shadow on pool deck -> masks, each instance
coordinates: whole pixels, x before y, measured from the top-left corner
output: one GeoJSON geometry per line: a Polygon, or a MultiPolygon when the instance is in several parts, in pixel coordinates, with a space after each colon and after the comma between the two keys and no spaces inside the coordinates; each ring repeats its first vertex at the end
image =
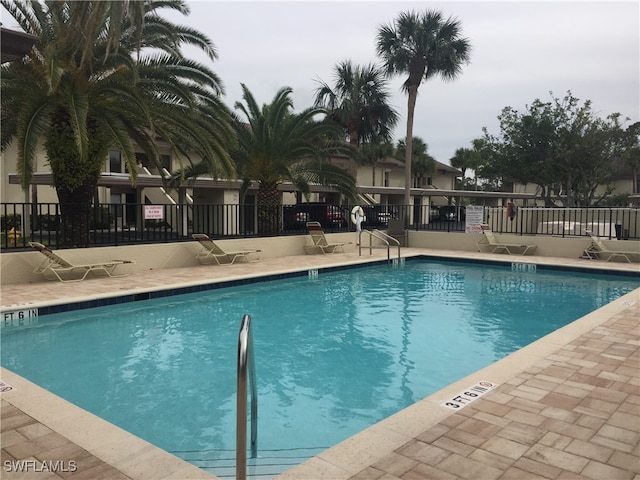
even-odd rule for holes
{"type": "MultiPolygon", "coordinates": [[[[627,295],[540,340],[502,360],[459,381],[279,476],[283,479],[405,479],[445,478],[496,479],[551,478],[640,479],[640,289],[627,295]],[[440,405],[481,380],[496,382],[500,386],[455,412],[440,405]]],[[[164,479],[213,478],[211,475],[78,408],[3,368],[0,379],[14,388],[2,394],[1,430],[2,434],[2,478],[65,479],[164,479]]],[[[47,283],[1,286],[3,310],[12,305],[38,306],[258,275],[367,261],[371,259],[350,252],[338,255],[289,257],[263,260],[256,264],[153,271],[134,274],[124,279],[90,279],[77,284],[47,283]]],[[[618,270],[637,270],[639,266],[568,259],[554,259],[530,256],[521,261],[618,270]]],[[[510,262],[514,257],[473,253],[404,249],[403,255],[418,254],[489,259],[510,262]]],[[[373,259],[381,259],[386,253],[377,252],[373,259]]]]}

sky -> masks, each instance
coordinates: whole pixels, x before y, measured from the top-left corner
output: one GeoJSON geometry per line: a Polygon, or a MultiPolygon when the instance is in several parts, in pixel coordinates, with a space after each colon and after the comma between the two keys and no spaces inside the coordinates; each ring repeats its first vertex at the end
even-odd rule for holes
{"type": "MultiPolygon", "coordinates": [[[[382,64],[376,54],[375,41],[379,26],[390,24],[402,11],[433,9],[458,20],[472,47],[470,63],[464,66],[458,79],[447,83],[436,77],[420,85],[415,113],[413,134],[427,142],[429,152],[436,160],[447,164],[458,148],[471,146],[472,139],[483,137],[483,126],[493,135],[500,134],[498,116],[507,105],[522,113],[536,100],[551,101],[552,97],[561,98],[569,91],[582,102],[590,99],[594,114],[603,117],[618,112],[632,123],[640,120],[640,1],[477,1],[406,2],[402,1],[248,1],[186,0],[191,10],[190,16],[174,15],[168,17],[176,23],[188,25],[206,34],[216,46],[220,58],[212,63],[199,50],[184,50],[188,57],[207,63],[222,80],[226,91],[224,101],[230,107],[242,99],[240,83],[245,83],[260,104],[269,103],[281,87],[291,87],[295,111],[312,106],[319,80],[333,85],[335,65],[347,59],[359,65],[382,64]]],[[[394,132],[395,141],[405,138],[407,98],[400,88],[406,77],[398,76],[389,80],[390,102],[401,117],[394,132]]]]}
{"type": "MultiPolygon", "coordinates": [[[[420,84],[415,113],[414,134],[427,142],[429,154],[446,165],[459,147],[471,147],[472,140],[483,136],[483,126],[492,134],[500,134],[498,116],[506,105],[524,113],[534,100],[551,101],[553,97],[563,98],[568,91],[582,102],[590,99],[594,114],[600,117],[619,112],[632,123],[640,120],[640,2],[584,1],[492,1],[405,2],[401,1],[242,1],[186,0],[192,11],[188,17],[171,17],[174,22],[189,25],[208,35],[217,47],[219,58],[212,66],[225,85],[225,103],[231,107],[242,98],[240,83],[245,83],[259,104],[269,103],[280,88],[287,86],[293,89],[294,109],[299,110],[312,106],[319,80],[333,85],[335,65],[347,59],[359,65],[382,64],[376,53],[375,40],[380,26],[389,24],[403,11],[433,9],[458,20],[472,47],[470,62],[455,81],[445,82],[436,77],[420,84]]],[[[407,98],[401,89],[405,76],[390,79],[391,105],[399,112],[400,119],[394,132],[396,141],[405,137],[407,98]]],[[[189,51],[188,57],[205,60],[194,52],[189,51]]]]}

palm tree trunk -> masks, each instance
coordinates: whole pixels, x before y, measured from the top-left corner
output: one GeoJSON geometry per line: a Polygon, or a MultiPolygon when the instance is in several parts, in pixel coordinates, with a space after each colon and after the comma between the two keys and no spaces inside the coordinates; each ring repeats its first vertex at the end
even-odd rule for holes
{"type": "MultiPolygon", "coordinates": [[[[408,99],[407,122],[406,136],[405,167],[405,180],[404,203],[407,209],[409,209],[411,198],[410,190],[412,185],[412,170],[411,166],[412,152],[412,135],[414,118],[414,114],[418,87],[413,85],[408,87],[408,99]]],[[[409,215],[410,210],[407,211],[407,218],[409,215]]],[[[405,223],[409,220],[408,219],[405,219],[405,223]]]]}
{"type": "Polygon", "coordinates": [[[280,229],[281,207],[281,195],[276,182],[262,183],[261,181],[257,195],[257,222],[259,235],[264,236],[278,235],[280,229]]]}
{"type": "Polygon", "coordinates": [[[68,112],[60,107],[52,118],[51,129],[46,139],[45,144],[54,183],[59,200],[61,217],[60,234],[58,240],[58,247],[87,247],[89,243],[89,214],[96,190],[101,167],[107,152],[108,145],[105,141],[95,120],[88,119],[87,126],[89,137],[89,150],[84,159],[78,152],[68,112]]]}
{"type": "Polygon", "coordinates": [[[60,205],[60,214],[61,222],[57,247],[68,248],[88,247],[89,243],[89,220],[91,204],[97,184],[88,180],[81,187],[71,191],[60,185],[56,188],[60,205]]]}

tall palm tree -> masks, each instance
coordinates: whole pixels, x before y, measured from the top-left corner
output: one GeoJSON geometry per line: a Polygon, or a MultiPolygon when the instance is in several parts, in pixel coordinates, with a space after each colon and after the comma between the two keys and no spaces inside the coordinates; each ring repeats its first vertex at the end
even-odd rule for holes
{"type": "Polygon", "coordinates": [[[364,66],[353,65],[351,61],[344,61],[335,66],[335,79],[333,87],[320,81],[316,93],[315,105],[328,110],[328,118],[338,123],[345,130],[350,144],[355,147],[374,138],[384,141],[391,141],[391,132],[398,120],[398,114],[389,104],[389,94],[384,71],[371,64],[364,66]]]}
{"type": "Polygon", "coordinates": [[[240,176],[245,182],[258,181],[258,233],[265,235],[277,234],[279,230],[279,214],[283,197],[277,186],[285,181],[289,181],[307,196],[310,191],[310,184],[315,183],[334,187],[349,199],[355,196],[355,179],[346,170],[327,161],[331,154],[344,154],[349,148],[340,138],[340,129],[335,124],[317,120],[316,117],[324,114],[326,110],[316,107],[307,108],[299,113],[294,112],[291,97],[292,90],[287,87],[280,89],[269,104],[259,106],[250,90],[242,83],[243,102],[236,102],[235,107],[240,113],[236,123],[238,140],[237,151],[232,152],[240,176]]]}
{"type": "Polygon", "coordinates": [[[170,145],[175,153],[190,155],[197,154],[213,169],[221,169],[231,174],[234,167],[226,149],[226,139],[232,138],[231,115],[219,99],[223,87],[218,77],[208,67],[183,58],[180,48],[184,44],[200,47],[213,59],[216,55],[214,46],[206,36],[189,28],[184,28],[162,19],[157,12],[161,7],[187,14],[189,10],[181,0],[113,1],[53,1],[1,0],[2,5],[26,32],[39,38],[25,59],[2,66],[1,146],[3,150],[14,141],[18,147],[18,167],[24,190],[30,185],[36,148],[43,141],[60,204],[62,225],[59,246],[88,246],[89,207],[94,197],[100,172],[110,148],[121,150],[135,183],[136,165],[134,143],[153,161],[160,165],[156,141],[160,137],[170,145]]]}
{"type": "Polygon", "coordinates": [[[441,13],[433,10],[427,10],[421,14],[413,11],[401,13],[392,24],[380,27],[377,36],[377,53],[383,60],[387,75],[408,75],[402,87],[408,95],[407,126],[406,130],[405,181],[404,204],[410,205],[412,141],[415,105],[419,86],[424,78],[425,81],[439,75],[444,81],[456,79],[461,72],[462,65],[469,61],[471,49],[468,39],[462,37],[460,23],[452,18],[444,20],[441,13]]]}

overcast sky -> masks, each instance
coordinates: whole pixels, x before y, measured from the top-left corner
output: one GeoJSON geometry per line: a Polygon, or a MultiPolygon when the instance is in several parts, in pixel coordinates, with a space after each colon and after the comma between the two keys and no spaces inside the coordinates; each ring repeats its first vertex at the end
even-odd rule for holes
{"type": "MultiPolygon", "coordinates": [[[[189,17],[171,18],[177,23],[188,24],[207,34],[217,46],[219,58],[212,67],[225,83],[227,104],[231,106],[241,98],[240,82],[246,83],[260,104],[270,102],[277,90],[284,86],[292,87],[295,110],[312,106],[318,78],[333,85],[334,66],[347,58],[357,64],[380,63],[375,51],[375,37],[380,26],[391,22],[401,11],[431,8],[458,19],[472,46],[471,60],[457,80],[446,83],[436,77],[420,85],[415,116],[414,134],[427,142],[430,155],[447,164],[458,147],[470,147],[471,140],[482,136],[482,128],[487,127],[491,133],[499,133],[498,116],[505,105],[523,112],[536,99],[551,101],[550,92],[561,99],[569,89],[581,101],[590,99],[599,117],[618,112],[633,122],[640,120],[640,2],[546,1],[519,2],[451,1],[440,2],[366,1],[285,1],[238,1],[188,0],[191,10],[189,17]]],[[[401,118],[395,133],[395,140],[403,138],[406,126],[407,99],[400,89],[405,77],[397,77],[389,83],[393,104],[401,118]]]]}
{"type": "MultiPolygon", "coordinates": [[[[536,99],[551,101],[550,92],[561,99],[569,89],[581,101],[591,99],[595,113],[603,117],[617,111],[634,122],[640,120],[640,1],[539,1],[453,1],[431,2],[377,1],[238,1],[188,0],[191,15],[170,17],[173,22],[190,25],[208,35],[217,47],[219,59],[210,66],[221,77],[226,89],[225,102],[231,107],[241,99],[240,82],[245,83],[260,104],[270,102],[277,90],[285,86],[293,88],[294,109],[299,110],[312,106],[318,78],[332,85],[335,64],[348,59],[357,64],[380,63],[375,50],[375,37],[380,26],[392,22],[401,11],[431,8],[458,19],[472,47],[471,60],[457,80],[445,83],[436,77],[420,86],[415,115],[414,136],[420,136],[428,145],[430,155],[447,164],[458,147],[470,147],[472,139],[481,137],[484,126],[493,134],[499,133],[497,116],[506,105],[523,112],[536,99]]],[[[406,123],[406,95],[400,90],[405,77],[395,77],[389,84],[393,105],[400,117],[394,140],[404,138],[406,123]]],[[[209,61],[197,51],[188,51],[187,56],[203,61],[209,61]]]]}

